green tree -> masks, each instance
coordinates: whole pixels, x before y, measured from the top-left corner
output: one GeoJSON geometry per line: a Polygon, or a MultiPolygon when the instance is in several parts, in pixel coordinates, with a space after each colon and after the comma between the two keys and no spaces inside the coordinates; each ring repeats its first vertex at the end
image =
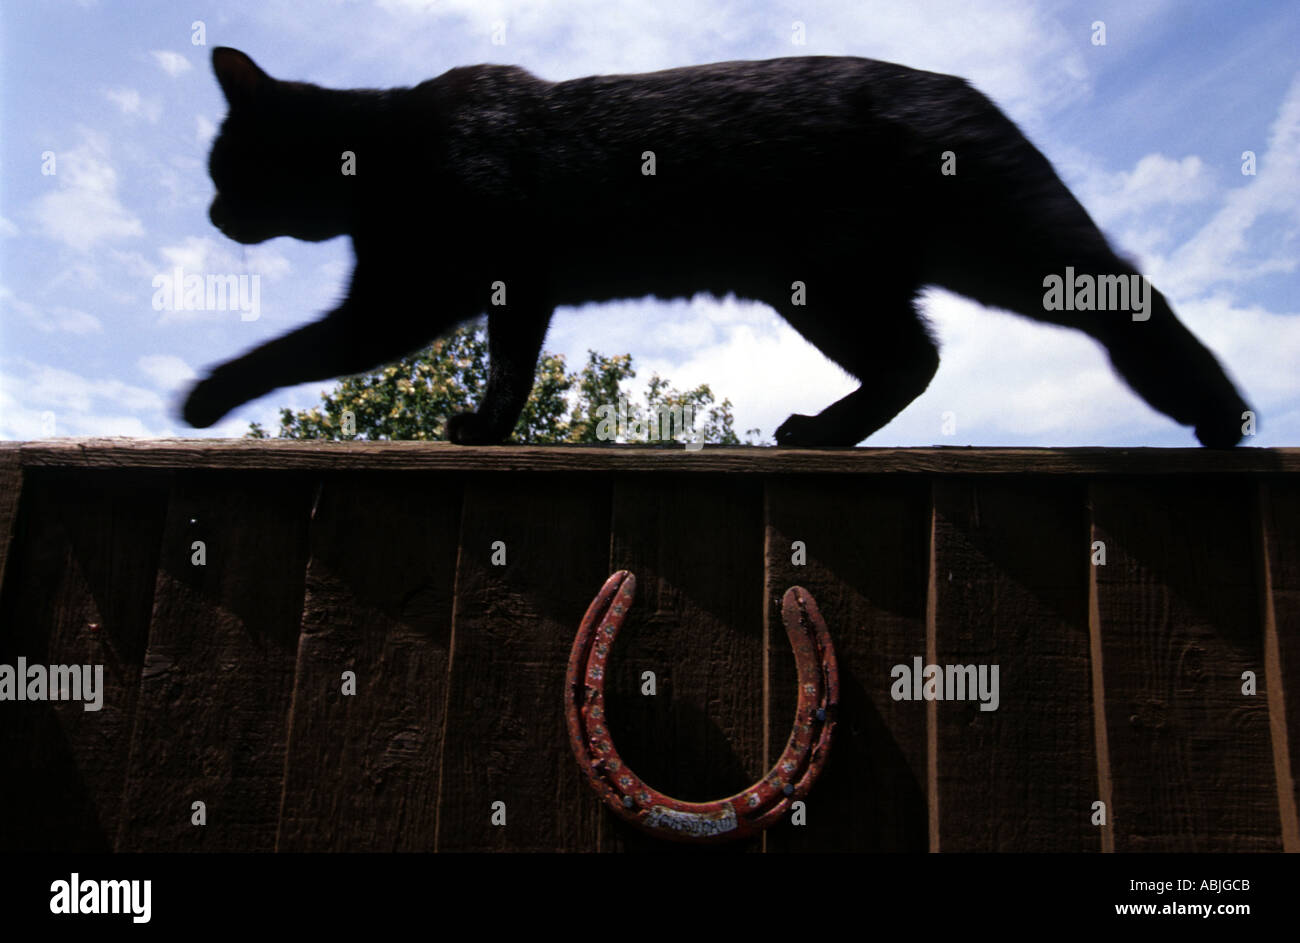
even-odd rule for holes
{"type": "MultiPolygon", "coordinates": [[[[472,410],[485,391],[488,373],[488,348],[485,328],[480,320],[434,342],[429,348],[371,373],[345,377],[333,391],[323,394],[321,406],[301,411],[281,410],[279,437],[301,439],[435,440],[445,438],[446,419],[455,413],[472,410]],[[344,435],[344,413],[351,411],[356,435],[344,435]]],[[[631,354],[606,357],[589,350],[588,362],[578,373],[568,373],[564,356],[544,353],[538,363],[534,387],[509,442],[520,444],[560,443],[575,444],[607,441],[614,430],[609,419],[621,416],[628,421],[648,417],[651,422],[664,411],[676,418],[689,406],[695,418],[695,428],[705,442],[716,444],[742,444],[733,429],[732,403],[726,398],[719,404],[707,383],[688,391],[677,391],[656,374],[650,378],[643,403],[629,403],[620,411],[621,383],[635,377],[631,354]]],[[[268,433],[257,423],[251,423],[248,438],[268,438],[268,433]]],[[[655,425],[670,432],[676,441],[684,441],[685,429],[655,425]]],[[[745,444],[754,444],[759,429],[748,430],[745,444]]]]}

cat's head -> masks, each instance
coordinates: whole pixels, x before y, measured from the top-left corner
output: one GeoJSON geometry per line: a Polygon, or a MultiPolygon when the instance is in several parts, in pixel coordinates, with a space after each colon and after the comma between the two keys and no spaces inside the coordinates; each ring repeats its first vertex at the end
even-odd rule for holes
{"type": "Polygon", "coordinates": [[[351,193],[349,178],[341,173],[341,145],[336,122],[331,120],[331,92],[316,86],[273,79],[241,51],[219,46],[212,54],[214,72],[229,105],[229,112],[212,146],[208,168],[217,191],[209,212],[210,220],[222,233],[238,242],[251,245],[280,235],[318,242],[348,231],[351,193]]]}

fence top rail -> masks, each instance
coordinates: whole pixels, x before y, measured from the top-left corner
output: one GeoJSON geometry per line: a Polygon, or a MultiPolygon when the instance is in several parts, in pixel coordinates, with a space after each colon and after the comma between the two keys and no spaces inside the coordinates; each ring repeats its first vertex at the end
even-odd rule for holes
{"type": "Polygon", "coordinates": [[[679,446],[612,445],[602,446],[458,446],[444,442],[295,440],[291,439],[119,438],[55,438],[28,442],[0,441],[0,461],[6,453],[23,468],[69,468],[369,471],[743,473],[752,474],[880,474],[884,473],[1137,475],[1277,473],[1300,473],[1300,448],[1214,450],[1199,448],[1001,448],[965,447],[796,449],[754,446],[705,448],[693,451],[679,446]]]}

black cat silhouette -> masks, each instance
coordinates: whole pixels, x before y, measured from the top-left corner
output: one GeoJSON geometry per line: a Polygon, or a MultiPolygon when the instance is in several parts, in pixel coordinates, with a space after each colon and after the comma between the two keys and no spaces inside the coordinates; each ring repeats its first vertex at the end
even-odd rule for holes
{"type": "Polygon", "coordinates": [[[490,367],[486,392],[476,412],[450,417],[447,437],[464,444],[501,442],[512,432],[530,392],[539,353],[555,306],[623,298],[734,294],[766,303],[862,385],[815,416],[791,415],[775,432],[780,445],[850,446],[869,436],[924,391],[940,363],[936,347],[914,305],[919,290],[931,284],[1038,320],[1077,328],[1103,344],[1120,376],[1150,405],[1194,430],[1203,445],[1226,448],[1240,441],[1245,403],[1216,360],[1108,242],[1044,157],[990,101],[959,78],[856,57],[809,57],[735,62],[551,83],[513,66],[458,67],[410,89],[334,90],[271,78],[239,50],[217,48],[212,63],[230,109],[211,151],[212,224],[241,244],[283,235],[314,241],[350,234],[357,260],[347,298],[326,316],[218,367],[191,390],[182,415],[192,426],[208,427],[234,407],[279,387],[364,372],[417,350],[458,325],[487,311],[490,367]],[[1114,292],[1133,287],[1128,304],[1114,292]]]}

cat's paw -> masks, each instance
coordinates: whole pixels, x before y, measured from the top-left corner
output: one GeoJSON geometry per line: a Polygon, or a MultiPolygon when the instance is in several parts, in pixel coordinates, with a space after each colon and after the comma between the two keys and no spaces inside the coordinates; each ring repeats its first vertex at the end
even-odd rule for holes
{"type": "Polygon", "coordinates": [[[792,414],[775,431],[774,436],[778,446],[793,447],[806,447],[824,444],[819,441],[820,427],[816,417],[799,414],[792,414]]]}
{"type": "Polygon", "coordinates": [[[233,408],[218,381],[211,377],[201,381],[192,388],[184,404],[181,415],[184,421],[195,428],[207,428],[213,425],[233,408]]]}
{"type": "Polygon", "coordinates": [[[468,445],[477,445],[498,444],[505,438],[499,434],[477,413],[459,413],[450,417],[447,423],[447,439],[455,444],[468,445]]]}
{"type": "Polygon", "coordinates": [[[1203,447],[1218,449],[1231,449],[1240,442],[1244,435],[1242,414],[1250,408],[1244,405],[1223,414],[1214,419],[1198,423],[1195,428],[1196,437],[1203,447]]]}

